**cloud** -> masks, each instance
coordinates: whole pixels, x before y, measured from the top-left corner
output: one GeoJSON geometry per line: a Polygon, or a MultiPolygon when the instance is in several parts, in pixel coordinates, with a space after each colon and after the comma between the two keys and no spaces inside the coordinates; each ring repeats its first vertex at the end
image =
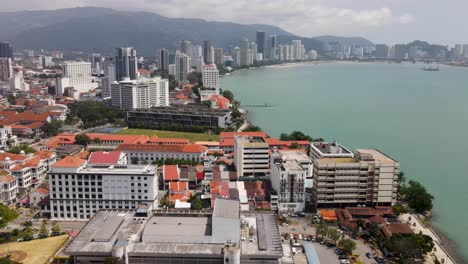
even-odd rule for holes
{"type": "Polygon", "coordinates": [[[89,5],[107,7],[124,10],[135,10],[156,12],[163,16],[176,17],[186,17],[220,21],[226,21],[249,24],[254,23],[270,24],[278,26],[296,34],[306,36],[312,36],[320,34],[355,34],[370,28],[377,28],[394,24],[404,24],[411,23],[415,20],[414,16],[407,14],[396,15],[389,7],[379,7],[371,9],[362,9],[344,8],[334,5],[330,1],[318,0],[195,0],[73,0],[42,0],[38,6],[38,0],[24,0],[14,3],[10,0],[0,0],[0,5],[8,9],[25,9],[49,7],[54,8],[89,5]]]}

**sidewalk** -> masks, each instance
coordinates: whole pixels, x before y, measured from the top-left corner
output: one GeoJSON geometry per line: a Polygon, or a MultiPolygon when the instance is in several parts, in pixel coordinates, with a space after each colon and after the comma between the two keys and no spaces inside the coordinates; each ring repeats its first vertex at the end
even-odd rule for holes
{"type": "Polygon", "coordinates": [[[415,233],[423,232],[421,233],[432,237],[435,245],[433,252],[428,254],[433,258],[430,260],[433,260],[434,256],[440,261],[444,260],[443,264],[455,264],[455,262],[450,256],[448,252],[443,248],[441,239],[432,229],[424,227],[417,217],[417,215],[411,214],[403,214],[398,217],[403,222],[409,224],[415,233]],[[408,218],[411,217],[411,220],[408,218]]]}

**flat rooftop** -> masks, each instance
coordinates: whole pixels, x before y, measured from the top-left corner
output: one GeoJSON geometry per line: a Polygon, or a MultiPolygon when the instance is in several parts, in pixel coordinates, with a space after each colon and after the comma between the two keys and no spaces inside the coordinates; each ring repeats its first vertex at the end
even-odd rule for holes
{"type": "Polygon", "coordinates": [[[179,106],[175,107],[155,107],[147,109],[134,109],[128,112],[129,114],[136,113],[150,113],[148,114],[155,113],[163,114],[186,115],[195,115],[218,116],[224,116],[232,111],[228,111],[230,110],[213,109],[205,107],[189,106],[179,106]]]}
{"type": "Polygon", "coordinates": [[[112,166],[106,165],[89,165],[79,171],[81,173],[98,173],[102,174],[123,175],[133,175],[137,174],[148,175],[155,175],[157,171],[157,167],[153,165],[110,165],[112,166]]]}
{"type": "Polygon", "coordinates": [[[316,142],[311,145],[313,149],[321,155],[328,156],[346,156],[353,157],[353,153],[345,147],[340,144],[337,142],[329,142],[331,143],[325,142],[316,142]]]}
{"type": "Polygon", "coordinates": [[[148,221],[144,229],[142,240],[143,243],[194,243],[192,244],[201,243],[210,243],[213,241],[212,236],[212,224],[211,217],[182,217],[160,216],[153,216],[148,221]]]}
{"type": "Polygon", "coordinates": [[[309,157],[303,152],[298,150],[279,150],[278,153],[280,153],[282,156],[283,160],[294,160],[300,163],[311,163],[311,161],[309,157]]]}
{"type": "Polygon", "coordinates": [[[359,155],[371,155],[374,160],[382,162],[389,162],[393,163],[398,162],[382,152],[378,150],[374,149],[357,149],[356,152],[359,155]]]}

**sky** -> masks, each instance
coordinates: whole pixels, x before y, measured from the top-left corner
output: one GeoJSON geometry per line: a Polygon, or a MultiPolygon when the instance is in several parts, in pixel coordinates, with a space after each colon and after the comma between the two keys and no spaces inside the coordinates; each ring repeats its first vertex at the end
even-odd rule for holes
{"type": "Polygon", "coordinates": [[[443,44],[468,43],[468,19],[466,15],[468,8],[468,0],[16,0],[0,0],[0,11],[14,11],[55,9],[82,6],[97,6],[130,11],[148,11],[171,17],[199,18],[216,21],[226,21],[247,24],[258,23],[276,25],[294,34],[306,37],[312,37],[320,35],[355,36],[365,37],[376,43],[405,43],[415,40],[425,40],[432,43],[443,44]]]}

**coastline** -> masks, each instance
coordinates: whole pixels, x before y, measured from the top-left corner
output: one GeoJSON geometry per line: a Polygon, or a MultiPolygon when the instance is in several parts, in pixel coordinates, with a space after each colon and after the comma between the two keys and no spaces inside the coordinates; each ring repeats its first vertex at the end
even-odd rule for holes
{"type": "MultiPolygon", "coordinates": [[[[461,250],[460,245],[454,241],[442,231],[432,225],[432,218],[429,218],[425,227],[428,231],[433,233],[438,240],[434,239],[434,243],[441,247],[448,257],[448,258],[452,260],[452,263],[464,263],[464,261],[468,261],[466,258],[459,253],[461,250]]],[[[349,64],[354,63],[376,63],[376,62],[364,61],[363,62],[357,61],[344,61],[330,60],[328,61],[306,61],[300,62],[284,63],[272,65],[268,65],[257,67],[253,67],[232,71],[228,76],[238,71],[250,70],[258,68],[268,68],[275,69],[286,68],[291,68],[303,65],[315,64],[332,63],[345,63],[349,64]]],[[[246,115],[244,124],[254,125],[246,115]]],[[[451,67],[455,67],[464,68],[464,66],[443,64],[443,65],[451,67]]],[[[377,62],[378,63],[386,63],[384,62],[377,62]]],[[[433,255],[428,254],[429,257],[433,255]]],[[[445,263],[448,263],[446,259],[445,263]]]]}

